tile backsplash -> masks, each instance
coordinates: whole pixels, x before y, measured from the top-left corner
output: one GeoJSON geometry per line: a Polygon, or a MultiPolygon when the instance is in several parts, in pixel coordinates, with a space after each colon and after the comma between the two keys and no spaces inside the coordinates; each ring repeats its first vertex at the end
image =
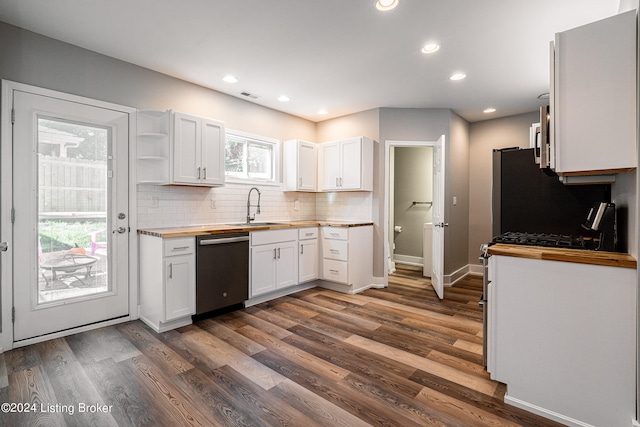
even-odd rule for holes
{"type": "MultiPolygon", "coordinates": [[[[252,185],[228,183],[221,187],[212,188],[204,187],[144,185],[138,185],[137,205],[138,213],[138,229],[221,223],[236,223],[245,221],[247,212],[247,195],[252,185]]],[[[255,185],[261,191],[261,213],[256,216],[256,221],[286,221],[315,219],[324,220],[372,221],[372,192],[307,193],[301,192],[283,192],[280,186],[266,186],[255,185]]],[[[252,206],[257,203],[257,195],[254,191],[251,197],[252,206]]],[[[255,207],[251,207],[251,214],[255,213],[255,207]]]]}

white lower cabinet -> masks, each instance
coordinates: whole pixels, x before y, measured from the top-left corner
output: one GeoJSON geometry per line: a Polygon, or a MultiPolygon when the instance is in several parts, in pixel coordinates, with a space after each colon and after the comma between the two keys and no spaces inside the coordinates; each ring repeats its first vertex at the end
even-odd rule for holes
{"type": "Polygon", "coordinates": [[[635,416],[635,398],[637,285],[635,269],[493,255],[489,259],[489,277],[492,282],[489,289],[488,354],[488,369],[492,378],[508,385],[505,402],[568,425],[593,426],[630,426],[635,416]]]}
{"type": "Polygon", "coordinates": [[[298,281],[298,229],[281,229],[251,232],[250,289],[250,297],[253,297],[287,287],[296,285],[298,281]]]}
{"type": "Polygon", "coordinates": [[[298,252],[299,261],[298,282],[301,283],[319,279],[319,256],[318,233],[318,227],[312,227],[310,228],[303,228],[299,229],[298,242],[299,251],[298,252]]]}
{"type": "Polygon", "coordinates": [[[372,226],[346,227],[323,226],[321,230],[322,238],[322,279],[351,286],[356,290],[371,285],[373,268],[372,263],[373,233],[372,226]]]}
{"type": "Polygon", "coordinates": [[[157,237],[145,235],[141,235],[139,240],[140,262],[140,318],[158,333],[191,323],[191,317],[195,312],[195,237],[187,237],[164,239],[157,237]],[[160,270],[157,265],[163,266],[160,270]]]}

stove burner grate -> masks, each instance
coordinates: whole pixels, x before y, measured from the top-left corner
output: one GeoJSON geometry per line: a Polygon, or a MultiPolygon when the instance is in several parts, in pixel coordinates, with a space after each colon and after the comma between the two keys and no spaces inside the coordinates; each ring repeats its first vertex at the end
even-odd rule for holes
{"type": "Polygon", "coordinates": [[[501,235],[494,237],[492,243],[497,244],[495,243],[522,245],[534,246],[555,247],[574,249],[587,249],[584,238],[581,236],[575,236],[558,234],[536,233],[512,232],[508,232],[501,235]]]}

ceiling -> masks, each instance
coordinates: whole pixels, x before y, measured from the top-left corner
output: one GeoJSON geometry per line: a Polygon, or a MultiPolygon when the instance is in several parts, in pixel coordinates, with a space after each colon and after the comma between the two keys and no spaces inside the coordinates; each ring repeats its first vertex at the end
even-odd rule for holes
{"type": "Polygon", "coordinates": [[[449,108],[470,122],[533,111],[545,102],[536,97],[549,90],[549,41],[559,32],[618,13],[619,0],[401,0],[397,9],[382,13],[374,7],[375,0],[41,0],[0,0],[0,20],[44,35],[316,122],[377,107],[414,108],[449,108]],[[441,49],[431,56],[421,53],[422,45],[431,41],[439,42],[441,49]],[[468,75],[463,81],[449,81],[449,75],[460,71],[468,75]],[[236,75],[238,83],[226,83],[221,79],[228,74],[236,75]],[[282,94],[291,98],[287,103],[276,100],[282,94]],[[491,114],[482,113],[489,106],[497,110],[491,114]],[[247,98],[241,92],[252,93],[257,99],[247,98]],[[323,108],[328,114],[317,114],[323,108]]]}

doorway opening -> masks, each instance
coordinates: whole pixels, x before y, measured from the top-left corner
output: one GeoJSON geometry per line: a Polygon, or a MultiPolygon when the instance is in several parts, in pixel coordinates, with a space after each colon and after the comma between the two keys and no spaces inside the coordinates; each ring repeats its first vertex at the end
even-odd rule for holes
{"type": "Polygon", "coordinates": [[[422,275],[430,278],[431,285],[440,299],[444,296],[443,281],[444,259],[444,215],[445,171],[445,136],[443,135],[436,141],[386,141],[385,146],[384,254],[387,265],[384,270],[385,282],[388,283],[389,274],[395,271],[396,263],[402,263],[414,269],[422,267],[422,275]]]}
{"type": "Polygon", "coordinates": [[[433,146],[392,146],[390,150],[390,167],[389,228],[394,232],[389,234],[390,260],[389,271],[395,271],[397,264],[421,268],[425,277],[431,277],[431,267],[432,263],[431,242],[433,191],[433,146]]]}

